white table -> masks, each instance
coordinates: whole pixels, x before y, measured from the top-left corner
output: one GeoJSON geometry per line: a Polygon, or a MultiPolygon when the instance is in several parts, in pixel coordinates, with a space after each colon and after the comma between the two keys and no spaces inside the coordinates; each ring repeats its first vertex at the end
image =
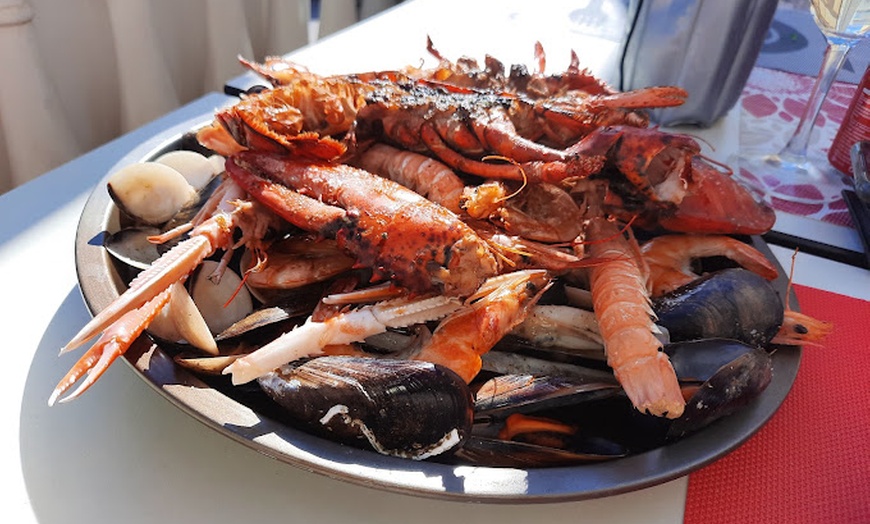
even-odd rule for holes
{"type": "MultiPolygon", "coordinates": [[[[214,93],[90,153],[0,197],[0,317],[5,334],[4,379],[0,385],[0,478],[3,521],[16,523],[177,522],[350,522],[405,523],[484,522],[577,521],[654,524],[682,522],[687,478],[631,493],[597,500],[531,506],[461,504],[387,493],[345,483],[294,468],[256,453],[191,419],[155,393],[124,364],[114,365],[91,391],[71,404],[47,408],[48,393],[80,353],[58,358],[57,351],[89,319],[77,286],[72,245],[78,217],[94,184],[132,149],[166,129],[212,111],[228,99],[214,93]]],[[[468,51],[451,47],[439,20],[455,20],[453,31],[473,31],[483,39],[496,38],[484,23],[491,14],[463,12],[452,2],[417,1],[400,8],[421,26],[413,31],[407,24],[384,34],[381,24],[399,10],[377,17],[356,34],[382,41],[385,55],[373,58],[387,68],[421,57],[423,43],[415,44],[418,31],[429,31],[448,56],[468,51]]],[[[870,300],[870,273],[801,254],[795,281],[870,300]]],[[[340,34],[298,54],[299,58],[336,55],[341,62],[340,34]]],[[[518,51],[529,49],[535,37],[514,28],[509,36],[518,51]]],[[[558,30],[540,37],[553,50],[558,30]]],[[[790,251],[774,249],[784,266],[788,268],[790,251]]],[[[360,70],[352,62],[335,64],[336,70],[360,70]]],[[[526,54],[516,59],[506,47],[504,59],[529,61],[526,54]]],[[[509,14],[514,3],[505,3],[504,12],[509,14]]],[[[494,51],[501,48],[493,41],[488,41],[494,51]]]]}

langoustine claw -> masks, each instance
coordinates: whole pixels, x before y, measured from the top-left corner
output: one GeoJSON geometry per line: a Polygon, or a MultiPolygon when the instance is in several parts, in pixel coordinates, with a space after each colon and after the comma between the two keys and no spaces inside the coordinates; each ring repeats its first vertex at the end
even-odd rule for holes
{"type": "MultiPolygon", "coordinates": [[[[220,201],[206,204],[205,208],[217,210],[210,217],[197,224],[191,232],[190,237],[172,248],[130,282],[129,288],[107,307],[98,313],[61,349],[61,355],[80,346],[103,331],[105,335],[82,357],[56,387],[50,398],[51,405],[80,378],[86,374],[91,374],[71,396],[78,396],[91,386],[113,360],[124,353],[138,336],[156,316],[170,297],[170,289],[175,283],[183,281],[204,259],[220,249],[230,249],[235,243],[233,236],[236,227],[244,223],[254,232],[253,237],[260,237],[261,220],[257,216],[249,217],[252,208],[239,203],[244,199],[244,191],[232,181],[225,181],[223,186],[215,192],[214,199],[220,201]]],[[[249,238],[253,243],[259,240],[243,234],[243,238],[249,238]]]]}
{"type": "Polygon", "coordinates": [[[168,288],[142,306],[126,313],[110,326],[86,353],[77,362],[60,381],[52,393],[48,401],[49,406],[54,405],[58,400],[62,403],[75,399],[92,386],[108,368],[112,362],[124,353],[135,340],[140,335],[168,301],[170,297],[170,292],[168,288]],[[75,390],[64,398],[59,398],[64,394],[82,377],[86,377],[75,390]]]}
{"type": "Polygon", "coordinates": [[[402,327],[443,317],[461,306],[459,299],[442,296],[413,299],[401,298],[341,313],[320,322],[309,319],[302,325],[284,334],[253,352],[235,361],[222,372],[231,376],[234,385],[247,383],[260,377],[283,365],[303,358],[323,355],[325,346],[340,345],[363,341],[367,337],[384,332],[390,327],[402,327]]]}

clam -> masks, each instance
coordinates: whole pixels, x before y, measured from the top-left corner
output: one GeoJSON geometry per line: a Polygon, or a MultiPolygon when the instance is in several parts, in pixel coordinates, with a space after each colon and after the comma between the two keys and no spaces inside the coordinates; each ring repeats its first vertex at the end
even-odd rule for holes
{"type": "Polygon", "coordinates": [[[223,169],[219,162],[213,161],[209,158],[201,154],[194,151],[184,150],[176,150],[164,154],[155,159],[154,162],[165,165],[174,169],[179,172],[196,191],[202,191],[216,174],[220,173],[223,169]]]}
{"type": "Polygon", "coordinates": [[[209,162],[212,164],[212,168],[215,174],[219,174],[225,172],[225,165],[226,159],[222,156],[217,154],[213,154],[208,157],[209,162]]]}
{"type": "Polygon", "coordinates": [[[152,322],[148,329],[149,333],[157,337],[171,342],[186,343],[202,352],[212,355],[218,355],[217,344],[202,313],[182,283],[177,282],[172,285],[170,300],[161,310],[152,322]]]}
{"type": "Polygon", "coordinates": [[[125,166],[110,176],[107,183],[108,192],[115,204],[125,213],[139,223],[150,225],[158,225],[166,223],[181,210],[197,201],[198,194],[195,188],[190,185],[183,175],[171,167],[157,162],[142,162],[125,166]]]}
{"type": "Polygon", "coordinates": [[[253,299],[244,285],[240,276],[231,269],[225,268],[219,279],[216,276],[220,263],[210,260],[206,260],[194,275],[190,285],[190,294],[211,332],[215,334],[220,333],[236,322],[250,314],[253,310],[253,299]]]}

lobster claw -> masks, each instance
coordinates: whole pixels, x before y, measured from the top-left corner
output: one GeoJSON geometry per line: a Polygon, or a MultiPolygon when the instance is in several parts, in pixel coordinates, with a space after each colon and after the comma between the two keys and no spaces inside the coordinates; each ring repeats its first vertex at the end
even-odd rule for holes
{"type": "Polygon", "coordinates": [[[679,205],[657,213],[656,220],[659,226],[675,232],[721,234],[763,234],[772,228],[776,219],[775,211],[765,203],[755,198],[749,191],[730,176],[717,169],[698,156],[692,159],[692,169],[688,171],[686,193],[679,205]]]}

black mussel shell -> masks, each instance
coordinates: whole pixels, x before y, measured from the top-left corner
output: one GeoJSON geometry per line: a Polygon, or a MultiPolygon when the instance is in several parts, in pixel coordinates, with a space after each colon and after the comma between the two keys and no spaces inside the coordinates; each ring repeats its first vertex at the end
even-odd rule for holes
{"type": "Polygon", "coordinates": [[[612,376],[598,377],[599,370],[590,370],[594,372],[587,378],[572,376],[552,376],[508,375],[496,376],[482,384],[475,394],[475,419],[487,417],[503,417],[516,413],[530,413],[579,403],[618,394],[622,391],[612,376]]]}
{"type": "Polygon", "coordinates": [[[764,346],[771,340],[783,322],[784,309],[782,300],[768,281],[756,274],[736,267],[711,273],[655,300],[653,306],[659,324],[668,329],[671,341],[682,341],[709,338],[727,338],[739,340],[754,346],[764,346]]]}
{"type": "Polygon", "coordinates": [[[383,454],[414,459],[423,459],[443,453],[461,445],[471,432],[473,411],[472,395],[464,381],[449,369],[428,363],[415,361],[338,356],[328,356],[310,360],[299,365],[288,365],[259,379],[260,386],[283,410],[290,422],[318,435],[340,442],[373,449],[383,454]]]}
{"type": "Polygon", "coordinates": [[[558,376],[506,375],[494,377],[483,383],[476,392],[475,423],[472,436],[453,456],[464,463],[494,467],[542,467],[565,466],[614,459],[656,447],[665,442],[666,419],[643,414],[634,409],[611,373],[604,374],[598,369],[588,369],[588,375],[580,372],[581,366],[576,366],[570,375],[558,376]],[[508,442],[499,438],[499,434],[509,417],[515,414],[529,414],[572,427],[574,431],[567,433],[544,430],[518,435],[508,442]]]}
{"type": "Polygon", "coordinates": [[[459,462],[495,467],[531,468],[564,466],[604,461],[622,457],[628,453],[626,449],[618,444],[599,438],[577,438],[570,442],[566,441],[563,448],[538,445],[526,442],[508,441],[488,437],[472,436],[452,457],[459,462]]]}
{"type": "Polygon", "coordinates": [[[766,350],[731,340],[704,340],[694,342],[674,344],[665,347],[680,379],[704,381],[688,401],[683,414],[672,422],[668,430],[668,437],[673,438],[681,437],[707,426],[715,420],[731,414],[755,400],[766,389],[772,378],[772,359],[766,350]]]}
{"type": "Polygon", "coordinates": [[[160,230],[154,227],[134,227],[122,229],[114,233],[106,235],[103,240],[103,244],[106,249],[115,259],[136,269],[141,270],[147,269],[161,254],[156,244],[148,241],[148,237],[159,234],[160,230]]]}
{"type": "Polygon", "coordinates": [[[737,340],[717,338],[695,340],[671,343],[664,346],[664,351],[668,356],[677,376],[682,383],[695,383],[699,384],[705,382],[715,375],[721,368],[744,354],[753,353],[757,348],[737,340]]]}

